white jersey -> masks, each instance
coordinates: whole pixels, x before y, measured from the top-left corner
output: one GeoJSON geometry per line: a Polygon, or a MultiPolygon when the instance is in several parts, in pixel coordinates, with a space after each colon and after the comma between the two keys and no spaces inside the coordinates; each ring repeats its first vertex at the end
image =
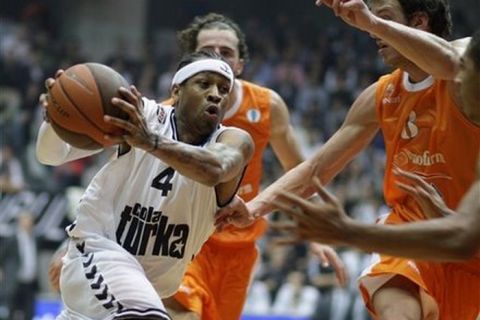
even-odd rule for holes
{"type": "MultiPolygon", "coordinates": [[[[99,235],[116,242],[137,259],[143,268],[147,277],[162,298],[170,296],[178,289],[187,266],[214,230],[214,214],[218,208],[215,189],[192,180],[182,175],[156,157],[140,149],[132,148],[128,152],[108,162],[94,177],[80,201],[77,211],[77,220],[66,229],[71,238],[86,238],[99,235]]],[[[144,99],[144,111],[148,126],[154,132],[177,140],[174,108],[157,104],[153,100],[144,99]]],[[[220,126],[202,147],[214,143],[218,137],[226,128],[220,126]]]]}

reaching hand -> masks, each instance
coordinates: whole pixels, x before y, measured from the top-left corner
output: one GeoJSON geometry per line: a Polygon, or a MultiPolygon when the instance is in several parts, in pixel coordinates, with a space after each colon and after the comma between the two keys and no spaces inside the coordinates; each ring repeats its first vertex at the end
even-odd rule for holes
{"type": "Polygon", "coordinates": [[[104,116],[104,120],[123,129],[125,133],[123,135],[119,136],[106,135],[105,138],[117,143],[121,143],[125,142],[132,146],[148,151],[153,151],[158,143],[158,137],[151,132],[148,127],[143,112],[143,104],[140,92],[133,86],[131,86],[129,91],[127,88],[122,87],[118,90],[122,98],[112,98],[112,104],[124,111],[129,115],[129,119],[125,120],[107,115],[104,116]]]}
{"type": "Polygon", "coordinates": [[[319,259],[323,267],[327,267],[331,266],[334,269],[339,285],[343,287],[347,285],[349,278],[344,264],[336,252],[332,247],[318,243],[313,242],[309,244],[311,253],[319,259]]]}
{"type": "Polygon", "coordinates": [[[235,196],[231,203],[219,210],[217,212],[215,216],[215,225],[217,230],[221,231],[226,225],[230,224],[236,227],[240,228],[244,228],[250,226],[256,220],[250,212],[242,198],[235,196]]]}
{"type": "Polygon", "coordinates": [[[318,6],[323,5],[333,10],[334,14],[338,16],[348,24],[365,31],[368,31],[370,27],[372,27],[374,23],[375,17],[371,12],[363,0],[316,0],[316,5],[318,6]]]}
{"type": "Polygon", "coordinates": [[[344,240],[348,237],[349,233],[348,229],[349,219],[338,200],[325,189],[321,185],[318,179],[314,177],[313,182],[315,187],[323,202],[319,204],[302,198],[298,196],[285,193],[281,193],[273,205],[277,208],[293,218],[292,222],[282,224],[275,227],[276,229],[290,233],[291,237],[284,240],[284,243],[299,241],[308,240],[329,244],[344,244],[344,240]]]}
{"type": "Polygon", "coordinates": [[[393,173],[404,180],[410,184],[408,184],[398,181],[395,182],[398,187],[413,197],[420,206],[425,216],[430,219],[435,218],[443,217],[452,213],[452,210],[449,209],[444,202],[441,196],[434,187],[426,182],[423,178],[416,174],[402,170],[398,168],[393,169],[393,173]]]}

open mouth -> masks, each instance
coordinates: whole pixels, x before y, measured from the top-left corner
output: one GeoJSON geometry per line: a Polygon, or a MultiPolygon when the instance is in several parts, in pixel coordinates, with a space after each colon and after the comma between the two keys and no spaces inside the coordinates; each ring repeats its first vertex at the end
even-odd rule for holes
{"type": "Polygon", "coordinates": [[[209,115],[212,116],[216,116],[218,117],[220,113],[220,110],[218,106],[214,105],[210,105],[206,108],[205,112],[209,115]]]}

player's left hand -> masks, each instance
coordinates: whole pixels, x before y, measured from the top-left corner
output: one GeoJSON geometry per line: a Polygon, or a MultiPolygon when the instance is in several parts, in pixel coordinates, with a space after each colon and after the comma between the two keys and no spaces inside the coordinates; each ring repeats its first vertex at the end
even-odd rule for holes
{"type": "Polygon", "coordinates": [[[277,224],[274,228],[280,231],[287,232],[290,236],[287,238],[281,239],[277,242],[289,243],[307,240],[328,244],[340,245],[345,244],[345,241],[349,234],[348,229],[350,218],[347,216],[338,200],[324,188],[322,187],[318,178],[314,178],[313,183],[319,195],[323,201],[322,203],[315,203],[311,200],[307,200],[295,195],[284,193],[280,193],[273,205],[278,209],[290,216],[294,220],[277,224]]]}
{"type": "Polygon", "coordinates": [[[394,183],[401,189],[413,197],[420,206],[425,216],[430,219],[443,217],[453,213],[446,205],[441,196],[435,188],[424,180],[421,176],[401,169],[397,167],[393,169],[395,175],[405,182],[397,181],[394,183]]]}
{"type": "Polygon", "coordinates": [[[122,87],[118,90],[122,98],[113,97],[111,103],[129,115],[129,119],[125,120],[107,115],[104,116],[104,120],[124,130],[124,134],[120,136],[106,135],[105,138],[114,142],[115,143],[121,143],[125,142],[134,147],[149,151],[153,150],[158,140],[148,127],[143,112],[143,105],[141,93],[137,90],[135,86],[130,86],[130,90],[126,88],[122,87]]]}
{"type": "Polygon", "coordinates": [[[219,210],[217,212],[215,216],[215,225],[217,230],[221,231],[226,225],[230,224],[236,227],[240,228],[244,228],[250,226],[256,219],[250,212],[242,198],[241,199],[238,195],[234,197],[231,203],[219,210]]]}

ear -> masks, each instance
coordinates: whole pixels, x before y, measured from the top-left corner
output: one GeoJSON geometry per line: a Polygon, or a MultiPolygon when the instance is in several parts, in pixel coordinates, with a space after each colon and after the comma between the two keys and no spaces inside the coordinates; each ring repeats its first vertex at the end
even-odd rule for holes
{"type": "Polygon", "coordinates": [[[244,59],[239,59],[239,61],[236,65],[233,71],[234,71],[235,78],[236,77],[237,77],[241,74],[242,74],[245,64],[244,59]]]}
{"type": "Polygon", "coordinates": [[[430,31],[429,26],[429,19],[428,15],[424,12],[417,12],[413,13],[409,20],[408,26],[425,31],[430,31]]]}
{"type": "Polygon", "coordinates": [[[171,90],[171,97],[173,101],[172,105],[176,105],[177,101],[178,103],[181,88],[180,87],[178,84],[174,84],[171,90]]]}

